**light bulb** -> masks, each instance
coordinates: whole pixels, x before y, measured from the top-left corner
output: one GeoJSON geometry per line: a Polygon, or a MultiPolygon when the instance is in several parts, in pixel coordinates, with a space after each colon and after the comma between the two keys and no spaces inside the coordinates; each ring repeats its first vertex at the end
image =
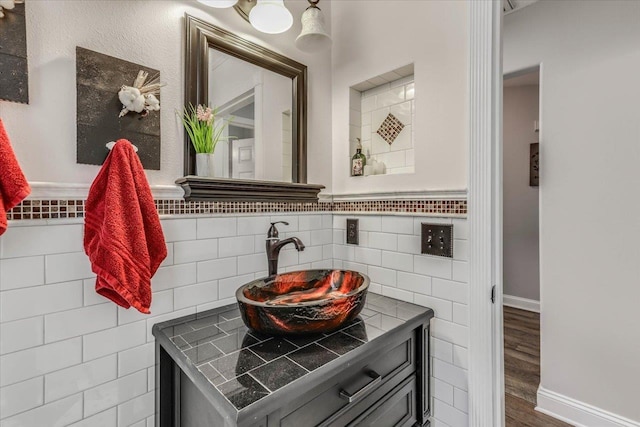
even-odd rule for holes
{"type": "Polygon", "coordinates": [[[216,8],[228,8],[232,7],[236,4],[238,0],[199,0],[197,1],[205,5],[216,8]]]}
{"type": "Polygon", "coordinates": [[[286,31],[293,25],[293,16],[284,5],[284,0],[258,0],[257,4],[251,10],[249,14],[249,20],[253,27],[262,32],[270,34],[278,34],[286,31]]]}

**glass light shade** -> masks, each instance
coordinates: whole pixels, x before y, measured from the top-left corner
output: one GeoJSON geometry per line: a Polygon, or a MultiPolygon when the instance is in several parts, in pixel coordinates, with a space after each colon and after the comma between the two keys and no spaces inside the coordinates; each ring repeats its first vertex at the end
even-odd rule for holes
{"type": "Polygon", "coordinates": [[[295,43],[297,48],[306,52],[317,52],[328,48],[332,44],[332,40],[325,27],[324,15],[320,9],[316,7],[309,7],[303,14],[301,19],[302,25],[302,30],[300,34],[296,39],[295,43]]]}
{"type": "Polygon", "coordinates": [[[262,32],[270,34],[278,34],[286,31],[293,25],[293,16],[285,6],[283,0],[258,0],[256,5],[251,10],[249,14],[249,20],[253,27],[262,32]]]}
{"type": "Polygon", "coordinates": [[[197,1],[205,5],[216,8],[229,8],[235,6],[238,0],[199,0],[197,1]]]}

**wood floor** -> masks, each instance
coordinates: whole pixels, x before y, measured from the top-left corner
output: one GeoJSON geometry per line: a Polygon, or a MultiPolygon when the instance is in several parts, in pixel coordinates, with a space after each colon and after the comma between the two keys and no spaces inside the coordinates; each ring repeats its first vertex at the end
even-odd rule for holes
{"type": "Polygon", "coordinates": [[[506,427],[564,427],[569,425],[534,410],[537,390],[540,380],[540,337],[539,314],[504,306],[504,351],[506,422],[506,427]]]}

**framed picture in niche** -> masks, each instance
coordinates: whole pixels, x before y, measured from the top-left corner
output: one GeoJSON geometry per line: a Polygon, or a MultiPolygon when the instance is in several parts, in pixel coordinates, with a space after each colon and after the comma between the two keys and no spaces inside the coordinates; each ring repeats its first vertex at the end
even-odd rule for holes
{"type": "Polygon", "coordinates": [[[539,143],[531,143],[530,146],[530,186],[535,186],[535,187],[539,186],[539,143]]]}
{"type": "Polygon", "coordinates": [[[120,139],[127,139],[138,148],[138,154],[144,169],[160,170],[161,136],[159,103],[160,99],[159,90],[157,97],[157,110],[125,111],[119,95],[124,86],[131,87],[141,74],[158,81],[161,73],[157,70],[80,47],[76,47],[77,127],[77,163],[83,164],[102,165],[108,154],[106,143],[120,139]]]}
{"type": "Polygon", "coordinates": [[[15,102],[29,104],[28,81],[27,46],[26,31],[25,3],[12,1],[0,6],[0,100],[15,102]]]}

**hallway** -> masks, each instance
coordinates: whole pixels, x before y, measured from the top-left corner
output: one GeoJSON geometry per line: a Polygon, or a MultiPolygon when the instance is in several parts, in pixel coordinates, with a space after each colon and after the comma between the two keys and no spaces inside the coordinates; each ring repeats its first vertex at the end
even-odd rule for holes
{"type": "Polygon", "coordinates": [[[565,427],[570,425],[534,410],[537,390],[540,380],[540,314],[504,306],[503,310],[504,318],[505,403],[506,413],[506,426],[511,427],[565,427]]]}

